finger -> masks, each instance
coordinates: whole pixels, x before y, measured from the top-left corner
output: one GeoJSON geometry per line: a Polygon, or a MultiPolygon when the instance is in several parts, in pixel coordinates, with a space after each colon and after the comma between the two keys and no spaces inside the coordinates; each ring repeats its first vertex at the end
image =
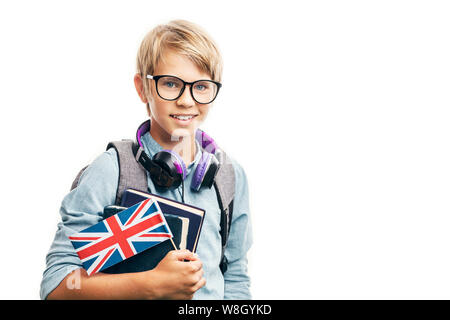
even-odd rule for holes
{"type": "Polygon", "coordinates": [[[197,283],[202,279],[204,274],[204,270],[202,269],[200,270],[193,275],[194,279],[193,283],[191,284],[193,285],[197,283]]]}
{"type": "Polygon", "coordinates": [[[176,260],[182,261],[187,260],[191,261],[199,259],[198,258],[192,252],[186,249],[181,249],[183,250],[175,250],[171,251],[172,257],[176,260]]]}
{"type": "Polygon", "coordinates": [[[201,288],[206,284],[206,279],[203,277],[192,287],[193,291],[194,292],[195,292],[201,288]]]}
{"type": "Polygon", "coordinates": [[[200,260],[196,260],[194,261],[190,261],[189,264],[192,272],[197,272],[202,269],[202,262],[200,260]]]}

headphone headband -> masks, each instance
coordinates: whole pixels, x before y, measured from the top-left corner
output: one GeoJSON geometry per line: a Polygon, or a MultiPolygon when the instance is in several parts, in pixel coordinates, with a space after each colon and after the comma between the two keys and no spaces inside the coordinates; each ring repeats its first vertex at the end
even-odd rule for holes
{"type": "Polygon", "coordinates": [[[145,133],[150,131],[150,120],[146,120],[148,121],[143,122],[139,127],[136,134],[136,140],[139,146],[142,147],[143,147],[141,140],[141,138],[145,133]]]}

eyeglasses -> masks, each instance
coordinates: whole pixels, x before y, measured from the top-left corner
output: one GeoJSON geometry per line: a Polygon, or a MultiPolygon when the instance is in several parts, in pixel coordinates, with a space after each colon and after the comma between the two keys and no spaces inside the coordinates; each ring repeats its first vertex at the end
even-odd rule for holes
{"type": "Polygon", "coordinates": [[[200,104],[208,104],[214,101],[222,85],[221,83],[210,80],[199,80],[192,82],[187,82],[177,77],[169,75],[156,75],[158,76],[147,75],[146,77],[155,81],[157,93],[162,99],[170,101],[177,100],[184,92],[186,85],[190,85],[190,92],[193,99],[200,104]]]}

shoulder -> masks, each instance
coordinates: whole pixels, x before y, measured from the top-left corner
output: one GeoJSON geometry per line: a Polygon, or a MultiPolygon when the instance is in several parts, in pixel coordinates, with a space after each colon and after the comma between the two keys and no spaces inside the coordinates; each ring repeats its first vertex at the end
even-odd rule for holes
{"type": "Polygon", "coordinates": [[[247,178],[246,173],[242,165],[234,158],[229,156],[229,158],[233,166],[236,178],[236,181],[244,182],[247,183],[247,178]]]}
{"type": "Polygon", "coordinates": [[[235,177],[235,191],[233,205],[233,214],[232,223],[233,227],[231,229],[236,234],[243,235],[249,233],[250,219],[250,204],[249,185],[247,175],[245,171],[244,166],[237,160],[232,156],[227,155],[227,158],[231,163],[234,169],[235,177]]]}
{"type": "Polygon", "coordinates": [[[98,222],[98,217],[102,214],[104,206],[114,204],[116,193],[119,173],[117,159],[115,151],[109,150],[99,155],[82,173],[75,188],[64,197],[61,206],[61,213],[64,224],[68,226],[73,225],[73,230],[79,230],[92,224],[98,222]]]}
{"type": "Polygon", "coordinates": [[[113,149],[109,149],[98,156],[86,167],[81,171],[79,175],[75,180],[72,186],[72,190],[64,200],[62,204],[67,204],[67,202],[79,201],[86,202],[97,198],[102,199],[106,197],[109,201],[113,194],[115,196],[118,183],[119,172],[119,168],[116,151],[113,149]]]}
{"type": "Polygon", "coordinates": [[[117,157],[117,153],[114,148],[110,148],[95,158],[87,167],[81,175],[79,184],[84,183],[90,182],[94,182],[100,180],[107,180],[112,177],[116,177],[119,172],[119,167],[117,157]]]}

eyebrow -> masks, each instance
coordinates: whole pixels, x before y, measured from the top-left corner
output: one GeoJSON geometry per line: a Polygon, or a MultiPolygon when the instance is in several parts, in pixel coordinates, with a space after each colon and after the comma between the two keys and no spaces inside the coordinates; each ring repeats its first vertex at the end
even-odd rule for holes
{"type": "Polygon", "coordinates": [[[181,77],[174,75],[169,74],[165,74],[151,75],[147,74],[146,77],[148,79],[153,79],[155,77],[163,77],[161,76],[173,77],[181,80],[187,83],[191,83],[199,81],[210,81],[215,82],[214,80],[205,78],[201,78],[193,81],[187,81],[185,80],[181,77]]]}

